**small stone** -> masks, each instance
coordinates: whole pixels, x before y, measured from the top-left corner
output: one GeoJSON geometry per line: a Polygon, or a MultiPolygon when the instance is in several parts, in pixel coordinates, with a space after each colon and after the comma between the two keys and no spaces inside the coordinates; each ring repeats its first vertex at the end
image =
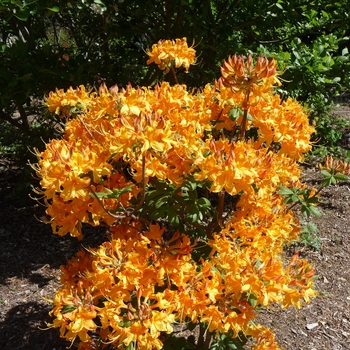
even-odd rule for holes
{"type": "Polygon", "coordinates": [[[301,330],[300,329],[300,334],[301,334],[307,337],[308,335],[304,332],[301,330]]]}
{"type": "Polygon", "coordinates": [[[317,321],[316,323],[313,323],[307,324],[306,328],[309,330],[311,330],[317,327],[318,325],[317,321]]]}

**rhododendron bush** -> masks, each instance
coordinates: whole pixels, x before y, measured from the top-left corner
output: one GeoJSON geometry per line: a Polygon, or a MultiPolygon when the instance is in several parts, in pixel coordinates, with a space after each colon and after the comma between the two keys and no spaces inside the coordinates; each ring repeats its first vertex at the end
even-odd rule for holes
{"type": "MultiPolygon", "coordinates": [[[[277,63],[274,59],[233,56],[223,62],[220,78],[200,89],[190,90],[183,84],[172,85],[164,81],[152,87],[100,87],[97,93],[83,86],[51,92],[46,101],[47,107],[65,122],[64,136],[48,143],[44,152],[38,154],[37,172],[41,179],[41,192],[47,206],[47,220],[56,234],[82,238],[84,224],[107,227],[110,238],[98,248],[84,248],[62,268],[61,285],[54,299],[51,314],[54,318],[51,326],[59,328],[61,336],[72,342],[76,342],[79,349],[171,349],[240,349],[251,337],[254,349],[278,349],[272,331],[254,322],[257,308],[273,305],[300,307],[316,294],[313,285],[314,269],[296,254],[288,263],[282,262],[283,247],[298,238],[300,222],[283,196],[298,189],[305,192],[306,186],[301,183],[298,163],[310,149],[310,136],[314,131],[301,105],[292,99],[283,100],[274,90],[279,84],[277,63]],[[199,336],[195,345],[174,336],[174,329],[191,329],[200,324],[199,336]]],[[[149,60],[176,78],[175,68],[188,67],[196,61],[193,47],[189,47],[185,38],[174,41],[160,41],[147,52],[149,60]]],[[[315,199],[315,191],[309,189],[305,198],[315,199]]],[[[315,211],[311,199],[307,210],[315,211]]]]}

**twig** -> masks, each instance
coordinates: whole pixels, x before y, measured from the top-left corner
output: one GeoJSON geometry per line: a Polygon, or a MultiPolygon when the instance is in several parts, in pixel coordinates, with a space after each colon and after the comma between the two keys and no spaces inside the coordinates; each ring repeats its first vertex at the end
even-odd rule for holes
{"type": "Polygon", "coordinates": [[[176,73],[175,72],[174,66],[172,64],[171,69],[172,73],[175,80],[176,84],[179,84],[176,73]]]}
{"type": "Polygon", "coordinates": [[[247,122],[249,105],[249,98],[250,90],[248,90],[246,94],[244,110],[244,113],[241,125],[240,132],[240,139],[242,142],[245,136],[247,122]]]}
{"type": "Polygon", "coordinates": [[[144,155],[142,158],[142,195],[141,199],[139,203],[136,208],[132,211],[134,212],[140,209],[144,202],[145,198],[145,194],[146,190],[145,191],[146,183],[145,173],[146,171],[146,160],[144,155]]]}
{"type": "Polygon", "coordinates": [[[221,227],[223,219],[224,204],[225,194],[225,190],[222,190],[222,191],[218,193],[218,223],[221,227]]]}
{"type": "Polygon", "coordinates": [[[91,138],[96,140],[90,131],[87,127],[86,125],[80,117],[78,114],[77,117],[87,132],[91,138]]]}

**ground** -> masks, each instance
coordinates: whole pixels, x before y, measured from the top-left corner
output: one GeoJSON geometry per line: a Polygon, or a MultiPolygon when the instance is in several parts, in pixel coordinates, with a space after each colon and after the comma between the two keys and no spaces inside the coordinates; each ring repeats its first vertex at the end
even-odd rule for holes
{"type": "MultiPolygon", "coordinates": [[[[0,350],[63,350],[70,344],[60,339],[58,329],[47,329],[46,323],[52,321],[49,315],[50,305],[47,299],[52,298],[55,290],[59,285],[59,266],[65,263],[82,246],[96,245],[96,235],[88,231],[82,243],[70,237],[59,237],[52,234],[50,227],[37,220],[44,214],[44,208],[32,200],[21,201],[17,198],[15,189],[22,184],[22,169],[16,167],[7,159],[0,159],[0,328],[0,350]]],[[[317,225],[321,246],[316,250],[317,241],[312,241],[305,245],[295,245],[285,250],[286,259],[298,251],[300,256],[313,263],[317,273],[316,287],[320,295],[300,310],[291,309],[281,310],[276,306],[259,312],[258,321],[275,330],[277,340],[281,348],[297,350],[331,350],[350,349],[350,180],[339,185],[327,188],[322,192],[320,208],[323,217],[309,220],[317,225]]],[[[312,165],[303,165],[304,180],[310,185],[319,188],[321,181],[319,171],[312,165]]],[[[99,239],[105,239],[104,234],[101,230],[99,239]]],[[[349,114],[350,109],[344,111],[349,114]]]]}

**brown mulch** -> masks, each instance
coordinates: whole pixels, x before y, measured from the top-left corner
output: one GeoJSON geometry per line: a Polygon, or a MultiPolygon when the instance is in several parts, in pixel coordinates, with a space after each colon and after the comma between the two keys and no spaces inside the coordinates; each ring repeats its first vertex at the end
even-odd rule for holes
{"type": "MultiPolygon", "coordinates": [[[[53,321],[49,316],[50,304],[47,300],[53,297],[55,289],[59,286],[59,266],[63,264],[80,249],[81,245],[92,246],[106,238],[102,229],[97,238],[93,231],[88,230],[82,243],[70,237],[59,237],[52,234],[49,226],[39,222],[36,218],[44,214],[44,208],[29,198],[23,202],[16,195],[16,187],[23,185],[22,169],[14,167],[9,159],[1,159],[0,165],[0,350],[32,349],[37,350],[63,350],[70,344],[59,338],[58,329],[45,330],[47,322],[53,321]]],[[[259,322],[274,329],[280,346],[285,349],[302,350],[331,350],[350,349],[350,182],[346,181],[339,185],[327,188],[323,192],[319,209],[323,215],[320,219],[312,218],[308,220],[317,224],[321,246],[317,251],[310,246],[296,245],[287,249],[285,254],[289,257],[298,251],[301,256],[314,264],[317,273],[316,287],[320,294],[310,304],[299,310],[292,309],[281,310],[276,307],[259,311],[259,322]]],[[[321,179],[318,171],[312,167],[305,167],[304,179],[311,185],[318,188],[321,179]]]]}

